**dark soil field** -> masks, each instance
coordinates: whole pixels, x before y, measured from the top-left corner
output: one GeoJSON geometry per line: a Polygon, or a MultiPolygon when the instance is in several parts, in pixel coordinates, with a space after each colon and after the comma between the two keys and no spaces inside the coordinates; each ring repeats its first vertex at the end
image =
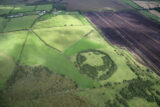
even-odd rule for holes
{"type": "Polygon", "coordinates": [[[101,13],[97,12],[88,12],[84,14],[98,27],[111,42],[125,46],[132,50],[136,53],[141,56],[143,60],[149,64],[154,65],[151,67],[157,68],[159,71],[160,69],[160,26],[154,23],[138,14],[131,12],[115,12],[117,13],[109,12],[105,12],[101,13]]]}
{"type": "Polygon", "coordinates": [[[82,1],[76,0],[63,0],[64,3],[67,3],[67,8],[71,10],[75,10],[88,11],[97,11],[112,10],[120,10],[129,9],[130,7],[124,3],[119,0],[80,0],[82,1]]]}

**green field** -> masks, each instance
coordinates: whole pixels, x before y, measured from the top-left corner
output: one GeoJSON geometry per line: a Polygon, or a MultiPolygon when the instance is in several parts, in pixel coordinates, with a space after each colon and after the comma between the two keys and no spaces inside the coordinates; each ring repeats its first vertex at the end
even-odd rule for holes
{"type": "Polygon", "coordinates": [[[85,88],[90,87],[90,88],[96,85],[95,82],[94,82],[90,79],[81,74],[80,73],[66,57],[60,53],[53,49],[49,47],[48,47],[41,41],[32,33],[30,33],[30,34],[27,41],[26,45],[25,45],[23,53],[22,52],[21,64],[33,66],[36,65],[41,65],[47,67],[52,71],[57,73],[62,74],[70,78],[78,84],[81,88],[85,88]]]}
{"type": "MultiPolygon", "coordinates": [[[[107,80],[101,81],[102,85],[103,84],[107,82],[112,82],[110,83],[119,82],[123,82],[123,80],[133,80],[131,79],[136,78],[136,76],[131,70],[128,66],[127,63],[127,61],[124,56],[121,56],[119,55],[115,52],[116,48],[117,47],[112,46],[103,39],[97,31],[92,32],[90,35],[89,34],[87,38],[84,38],[79,41],[74,45],[65,50],[64,53],[65,54],[71,57],[73,56],[74,57],[74,55],[81,51],[89,49],[98,49],[103,51],[107,53],[115,63],[117,65],[117,69],[115,73],[107,80]]],[[[74,58],[73,62],[76,60],[74,58]]]]}
{"type": "MultiPolygon", "coordinates": [[[[42,5],[38,4],[31,6],[16,4],[13,13],[25,12],[23,17],[11,18],[8,18],[2,14],[8,14],[7,12],[12,6],[5,5],[6,12],[0,11],[0,89],[0,106],[19,107],[40,107],[38,106],[47,107],[53,106],[60,107],[137,107],[160,107],[160,78],[146,66],[141,64],[137,60],[142,61],[140,58],[135,56],[125,48],[114,45],[108,41],[98,29],[89,22],[81,12],[75,11],[63,11],[55,9],[41,16],[32,14],[39,14],[33,11],[40,10],[52,10],[52,4],[48,5],[42,5]]],[[[133,6],[132,1],[126,0],[121,0],[133,6]]],[[[97,4],[103,7],[103,3],[113,3],[109,1],[105,2],[101,0],[101,4],[97,4]]],[[[0,6],[0,10],[4,8],[4,6],[0,6]]],[[[127,8],[130,6],[122,4],[127,8]]],[[[56,4],[53,4],[53,9],[56,4]]],[[[98,1],[94,1],[93,4],[95,3],[98,1]]],[[[90,5],[92,9],[94,7],[90,5]]]]}
{"type": "Polygon", "coordinates": [[[13,8],[13,6],[8,6],[10,5],[6,6],[8,5],[0,5],[0,15],[4,14],[8,14],[13,8]]]}
{"type": "Polygon", "coordinates": [[[6,82],[12,74],[14,69],[15,64],[19,57],[22,47],[23,44],[25,40],[27,33],[28,32],[24,32],[20,31],[22,32],[18,32],[6,33],[0,34],[0,47],[1,45],[0,50],[0,90],[4,89],[6,86],[6,82]]]}
{"type": "Polygon", "coordinates": [[[15,5],[15,7],[12,12],[13,13],[27,12],[34,11],[35,7],[36,6],[32,6],[20,5],[15,5]]]}
{"type": "Polygon", "coordinates": [[[38,16],[36,15],[32,15],[30,16],[25,16],[16,18],[12,18],[7,24],[6,28],[4,30],[5,32],[9,31],[20,30],[25,29],[29,29],[35,20],[38,16]]]}
{"type": "Polygon", "coordinates": [[[27,33],[28,32],[20,31],[19,32],[3,33],[1,34],[0,32],[0,52],[4,53],[12,57],[15,62],[18,58],[21,50],[21,49],[26,37],[27,33]]]}
{"type": "Polygon", "coordinates": [[[2,32],[4,28],[5,24],[7,24],[7,19],[6,19],[2,17],[0,17],[0,32],[2,32]]]}
{"type": "Polygon", "coordinates": [[[52,5],[50,4],[46,5],[37,5],[36,11],[37,10],[38,11],[47,10],[51,10],[52,9],[52,5]]]}
{"type": "Polygon", "coordinates": [[[73,15],[75,14],[69,15],[58,15],[54,16],[51,14],[50,13],[50,18],[46,20],[45,19],[47,18],[43,17],[45,18],[41,17],[41,20],[43,21],[38,21],[34,26],[34,28],[43,28],[56,27],[60,27],[75,26],[79,26],[86,25],[87,23],[86,19],[85,19],[82,15],[78,14],[73,15]]]}
{"type": "Polygon", "coordinates": [[[41,29],[34,30],[45,42],[57,49],[61,51],[62,51],[73,44],[79,40],[93,29],[94,28],[92,28],[89,26],[78,26],[74,27],[70,26],[68,27],[57,27],[53,28],[41,29]]]}

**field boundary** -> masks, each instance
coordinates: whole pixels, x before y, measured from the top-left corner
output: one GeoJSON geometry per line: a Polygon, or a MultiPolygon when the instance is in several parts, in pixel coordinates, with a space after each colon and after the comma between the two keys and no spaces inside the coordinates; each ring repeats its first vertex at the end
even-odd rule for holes
{"type": "Polygon", "coordinates": [[[32,30],[30,31],[35,34],[36,37],[38,37],[40,41],[44,43],[47,47],[51,48],[61,53],[61,51],[56,48],[55,48],[44,41],[37,33],[32,30]]]}
{"type": "Polygon", "coordinates": [[[23,52],[27,41],[29,36],[29,31],[28,31],[25,39],[22,46],[19,56],[17,60],[16,65],[19,65],[23,52]]]}

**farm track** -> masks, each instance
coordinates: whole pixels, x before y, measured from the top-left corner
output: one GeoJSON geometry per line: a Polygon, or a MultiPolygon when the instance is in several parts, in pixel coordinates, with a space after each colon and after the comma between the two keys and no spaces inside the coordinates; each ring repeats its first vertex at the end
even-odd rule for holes
{"type": "Polygon", "coordinates": [[[88,12],[84,14],[104,33],[104,35],[113,43],[117,43],[130,49],[133,50],[145,60],[150,66],[152,65],[158,70],[160,70],[160,26],[135,13],[133,12],[118,12],[114,13],[110,12],[105,12],[101,13],[97,12],[88,12]]]}

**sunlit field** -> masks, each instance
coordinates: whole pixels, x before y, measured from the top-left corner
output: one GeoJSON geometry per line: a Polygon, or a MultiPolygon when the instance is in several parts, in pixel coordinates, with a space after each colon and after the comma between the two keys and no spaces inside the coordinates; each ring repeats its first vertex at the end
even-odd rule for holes
{"type": "MultiPolygon", "coordinates": [[[[159,17],[151,12],[155,11],[158,12],[159,7],[155,4],[153,8],[149,5],[149,7],[138,1],[124,0],[84,0],[80,1],[76,0],[46,0],[42,1],[36,0],[7,0],[5,1],[0,1],[1,5],[0,6],[0,107],[159,107],[160,105],[160,70],[160,61],[159,57],[160,51],[160,45],[159,34],[160,32],[159,17]]],[[[154,3],[159,3],[159,1],[154,1],[154,3]]],[[[146,3],[150,1],[142,1],[146,3]]]]}

